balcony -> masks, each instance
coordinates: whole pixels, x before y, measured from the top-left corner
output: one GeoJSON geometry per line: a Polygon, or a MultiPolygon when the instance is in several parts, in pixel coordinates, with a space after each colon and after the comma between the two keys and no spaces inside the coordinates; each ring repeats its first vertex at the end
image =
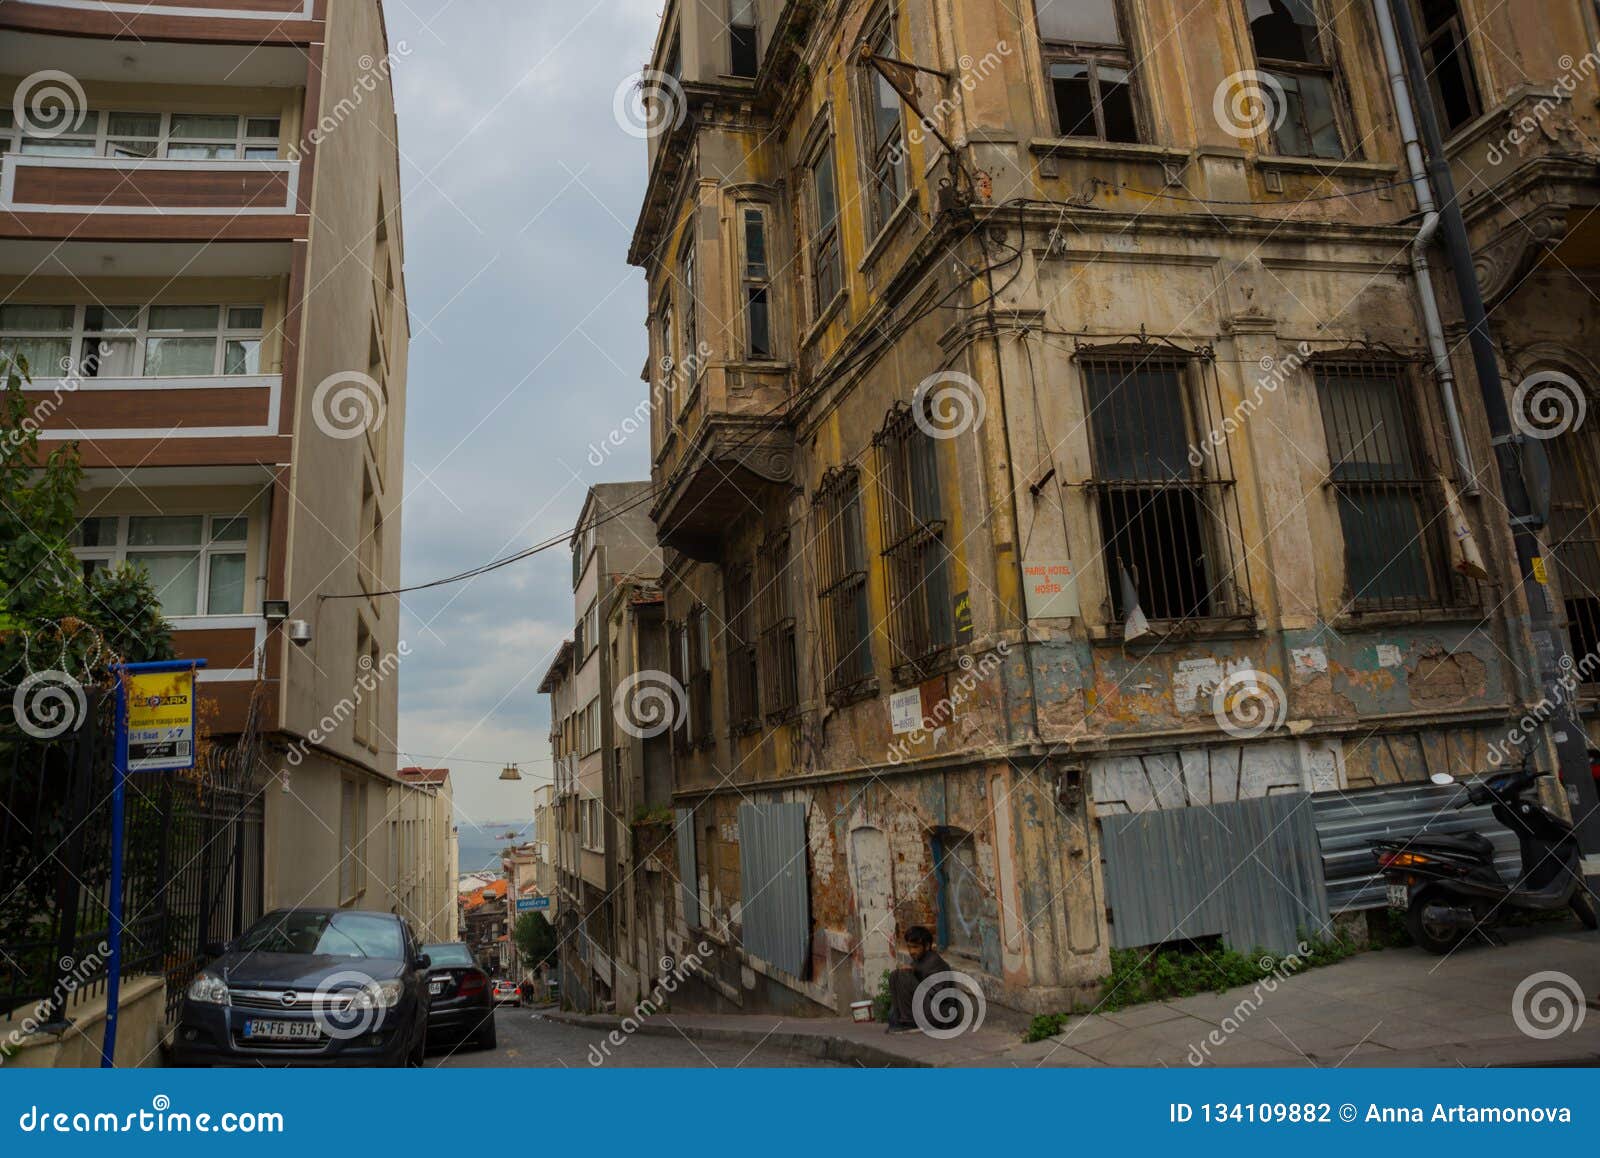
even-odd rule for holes
{"type": "Polygon", "coordinates": [[[320,7],[324,0],[166,0],[6,0],[0,7],[0,26],[78,36],[101,36],[143,41],[164,39],[228,41],[247,37],[249,43],[309,43],[321,36],[320,7]]]}

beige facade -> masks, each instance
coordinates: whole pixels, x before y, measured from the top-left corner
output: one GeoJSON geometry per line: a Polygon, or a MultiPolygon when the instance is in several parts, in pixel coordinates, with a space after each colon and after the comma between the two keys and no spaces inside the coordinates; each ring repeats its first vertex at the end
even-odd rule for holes
{"type": "Polygon", "coordinates": [[[6,3],[0,12],[0,101],[8,111],[49,72],[68,76],[69,123],[42,127],[0,120],[0,342],[28,333],[37,364],[30,392],[47,415],[45,441],[77,440],[86,469],[79,553],[88,567],[132,561],[152,567],[181,656],[206,659],[202,716],[220,741],[240,734],[253,707],[271,785],[265,790],[264,906],[349,904],[407,911],[424,931],[449,907],[448,787],[420,789],[395,778],[399,677],[408,648],[399,636],[399,603],[375,593],[398,585],[409,328],[392,70],[406,48],[389,43],[380,0],[318,1],[298,16],[263,24],[224,4],[125,17],[47,1],[6,3]],[[282,601],[308,639],[296,646],[267,605],[282,601]]]}
{"type": "MultiPolygon", "coordinates": [[[[668,629],[689,703],[675,746],[675,942],[717,946],[700,998],[713,1008],[833,1013],[874,992],[908,926],[924,924],[993,1001],[1029,1010],[1063,1008],[1105,973],[1118,933],[1106,876],[1138,870],[1105,860],[1106,818],[1297,793],[1346,793],[1480,770],[1538,687],[1487,426],[1441,252],[1433,249],[1455,389],[1437,376],[1411,256],[1420,222],[1371,5],[1095,0],[1036,15],[1027,2],[778,0],[758,5],[759,68],[733,77],[730,28],[715,6],[669,4],[657,44],[658,93],[679,114],[652,143],[650,182],[631,257],[649,275],[654,471],[668,629]],[[767,902],[773,852],[806,866],[801,916],[767,902]],[[770,834],[796,803],[804,822],[779,845],[744,848],[745,825],[770,834]],[[1464,522],[1488,569],[1476,579],[1449,530],[1464,522]],[[1238,99],[1251,74],[1266,92],[1301,94],[1283,106],[1238,99]]],[[[1546,369],[1595,387],[1596,149],[1600,12],[1581,0],[1521,7],[1465,1],[1429,7],[1423,26],[1478,262],[1507,390],[1546,369]]],[[[1564,471],[1549,544],[1553,597],[1579,654],[1594,650],[1596,448],[1582,425],[1548,442],[1564,471]]]]}

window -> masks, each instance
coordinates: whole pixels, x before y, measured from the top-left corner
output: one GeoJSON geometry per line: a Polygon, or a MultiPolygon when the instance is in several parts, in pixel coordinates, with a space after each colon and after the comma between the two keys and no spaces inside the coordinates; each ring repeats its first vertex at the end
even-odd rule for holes
{"type": "Polygon", "coordinates": [[[697,273],[697,248],[692,225],[690,235],[686,240],[680,253],[681,303],[680,309],[683,337],[685,384],[690,387],[679,401],[680,405],[685,404],[699,375],[702,359],[699,350],[698,327],[699,303],[697,273]]]}
{"type": "Polygon", "coordinates": [[[348,778],[341,781],[339,890],[341,907],[351,905],[365,893],[367,880],[366,862],[366,793],[364,783],[348,778]]]}
{"type": "Polygon", "coordinates": [[[727,659],[730,727],[737,732],[749,731],[760,723],[758,656],[758,645],[755,627],[756,614],[753,565],[741,564],[730,569],[727,576],[725,644],[727,659]]]}
{"type": "Polygon", "coordinates": [[[917,684],[931,675],[954,644],[954,620],[936,452],[937,442],[920,427],[910,406],[897,406],[876,439],[880,473],[882,538],[890,637],[897,679],[917,684]]]}
{"type": "MultiPolygon", "coordinates": [[[[905,146],[899,94],[885,76],[869,65],[863,68],[861,90],[865,119],[863,139],[867,148],[869,236],[876,237],[887,225],[903,199],[906,191],[905,146]]],[[[863,36],[876,55],[889,59],[899,59],[893,9],[885,4],[869,24],[863,36]]]]}
{"type": "Polygon", "coordinates": [[[1246,0],[1255,54],[1262,71],[1280,87],[1287,107],[1269,110],[1274,148],[1284,156],[1339,158],[1344,155],[1336,113],[1337,83],[1334,68],[1325,47],[1315,0],[1246,0]]]}
{"type": "Polygon", "coordinates": [[[1457,0],[1413,0],[1422,54],[1434,103],[1447,131],[1454,131],[1481,114],[1481,101],[1473,66],[1466,25],[1457,0]]]}
{"type": "Polygon", "coordinates": [[[1115,142],[1138,142],[1139,136],[1132,92],[1132,64],[1116,0],[1036,0],[1036,11],[1058,135],[1065,137],[1086,137],[1115,142]]]}
{"type": "Polygon", "coordinates": [[[790,557],[790,539],[787,530],[763,542],[757,554],[760,564],[758,603],[760,608],[761,686],[767,718],[775,722],[789,718],[798,706],[798,656],[796,642],[796,620],[792,605],[789,569],[790,557]]]}
{"type": "Polygon", "coordinates": [[[742,293],[744,313],[745,357],[752,361],[773,360],[775,353],[772,330],[771,297],[771,270],[769,265],[767,219],[763,208],[747,205],[741,211],[743,252],[742,261],[742,293]]]}
{"type": "Polygon", "coordinates": [[[753,79],[759,71],[759,42],[757,0],[730,0],[729,32],[730,38],[730,73],[734,76],[753,79]]]}
{"type": "Polygon", "coordinates": [[[377,591],[380,585],[379,578],[382,557],[381,540],[382,519],[379,512],[377,494],[370,471],[363,468],[363,484],[360,537],[357,553],[359,577],[367,591],[377,591]]]}
{"type": "Polygon", "coordinates": [[[684,638],[686,648],[685,669],[688,674],[687,690],[689,698],[689,727],[688,742],[695,747],[708,746],[712,741],[712,672],[710,618],[707,609],[702,605],[697,605],[690,613],[684,638]]]}
{"type": "Polygon", "coordinates": [[[77,524],[70,543],[87,579],[98,571],[128,563],[147,572],[166,616],[176,618],[209,615],[242,615],[246,608],[248,519],[242,516],[217,515],[90,517],[77,524]]]}
{"type": "Polygon", "coordinates": [[[66,305],[0,305],[0,356],[25,360],[34,379],[73,376],[88,378],[197,377],[257,375],[261,372],[261,351],[265,312],[262,306],[175,305],[135,306],[66,305]]]}
{"type": "Polygon", "coordinates": [[[657,407],[662,419],[661,433],[663,437],[676,426],[677,410],[675,399],[677,384],[677,361],[673,312],[670,294],[664,292],[658,308],[658,364],[660,388],[656,399],[657,407]]]}
{"type": "Polygon", "coordinates": [[[811,164],[809,182],[810,252],[814,318],[820,318],[842,290],[842,278],[836,174],[831,138],[826,141],[811,164]]]}
{"type": "Polygon", "coordinates": [[[815,536],[819,551],[820,617],[823,639],[824,689],[834,701],[852,698],[872,679],[873,669],[870,642],[870,615],[867,585],[868,578],[859,471],[852,466],[832,470],[825,476],[815,498],[814,511],[817,521],[815,536]]]}
{"type": "Polygon", "coordinates": [[[1104,568],[1113,616],[1125,623],[1134,609],[1129,594],[1149,620],[1179,621],[1200,618],[1236,618],[1250,614],[1250,586],[1227,442],[1213,443],[1208,434],[1224,421],[1220,395],[1209,359],[1199,366],[1182,351],[1152,353],[1139,347],[1090,354],[1082,360],[1094,477],[1088,488],[1102,536],[1104,568]],[[1215,452],[1191,466],[1190,448],[1204,444],[1215,452]]]}
{"type": "Polygon", "coordinates": [[[194,160],[277,160],[282,122],[275,117],[91,110],[80,113],[78,120],[55,136],[17,139],[19,132],[9,111],[0,116],[0,152],[17,151],[30,155],[59,157],[82,156],[136,160],[159,159],[194,160]]]}
{"type": "MultiPolygon", "coordinates": [[[[358,687],[355,691],[355,707],[353,719],[353,737],[356,743],[375,751],[377,747],[376,702],[374,693],[369,693],[358,687]]],[[[379,670],[381,658],[373,635],[364,620],[357,620],[356,662],[355,670],[358,678],[363,674],[379,670]]]]}
{"type": "Polygon", "coordinates": [[[1442,513],[1443,499],[1418,435],[1410,377],[1403,364],[1367,361],[1319,364],[1315,373],[1330,463],[1329,479],[1335,491],[1345,548],[1346,596],[1356,610],[1387,610],[1453,603],[1464,590],[1451,574],[1442,513]]]}

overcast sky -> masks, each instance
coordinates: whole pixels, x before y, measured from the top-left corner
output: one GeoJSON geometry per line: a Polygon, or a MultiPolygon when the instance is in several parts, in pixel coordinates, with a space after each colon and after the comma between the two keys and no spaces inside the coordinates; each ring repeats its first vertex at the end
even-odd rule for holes
{"type": "MultiPolygon", "coordinates": [[[[618,426],[643,396],[646,297],[642,275],[625,261],[646,178],[644,143],[623,132],[612,115],[617,86],[645,66],[659,18],[657,0],[385,0],[390,39],[410,52],[395,68],[403,178],[407,281],[413,330],[407,415],[407,489],[403,510],[403,576],[408,585],[446,576],[570,530],[592,483],[648,477],[648,436],[640,434],[596,471],[586,449],[618,426]]],[[[536,687],[574,621],[569,554],[562,548],[464,585],[405,597],[401,633],[413,650],[402,671],[399,738],[403,761],[452,768],[457,813],[464,819],[529,817],[533,787],[549,780],[548,701],[536,687]],[[502,785],[500,765],[521,762],[526,780],[502,785]]]]}

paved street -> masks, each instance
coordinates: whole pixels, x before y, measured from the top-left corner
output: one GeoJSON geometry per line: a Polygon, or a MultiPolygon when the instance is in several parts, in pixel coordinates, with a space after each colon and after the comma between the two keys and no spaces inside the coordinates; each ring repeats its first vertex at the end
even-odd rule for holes
{"type": "MultiPolygon", "coordinates": [[[[605,1044],[606,1032],[556,1023],[530,1010],[503,1007],[498,1014],[498,1049],[486,1052],[474,1046],[431,1048],[427,1065],[431,1067],[502,1068],[533,1067],[595,1068],[593,1048],[605,1044]]],[[[691,1040],[682,1037],[638,1034],[626,1038],[622,1046],[611,1046],[611,1056],[598,1067],[776,1068],[801,1067],[838,1068],[836,1064],[778,1048],[691,1040]]]]}

